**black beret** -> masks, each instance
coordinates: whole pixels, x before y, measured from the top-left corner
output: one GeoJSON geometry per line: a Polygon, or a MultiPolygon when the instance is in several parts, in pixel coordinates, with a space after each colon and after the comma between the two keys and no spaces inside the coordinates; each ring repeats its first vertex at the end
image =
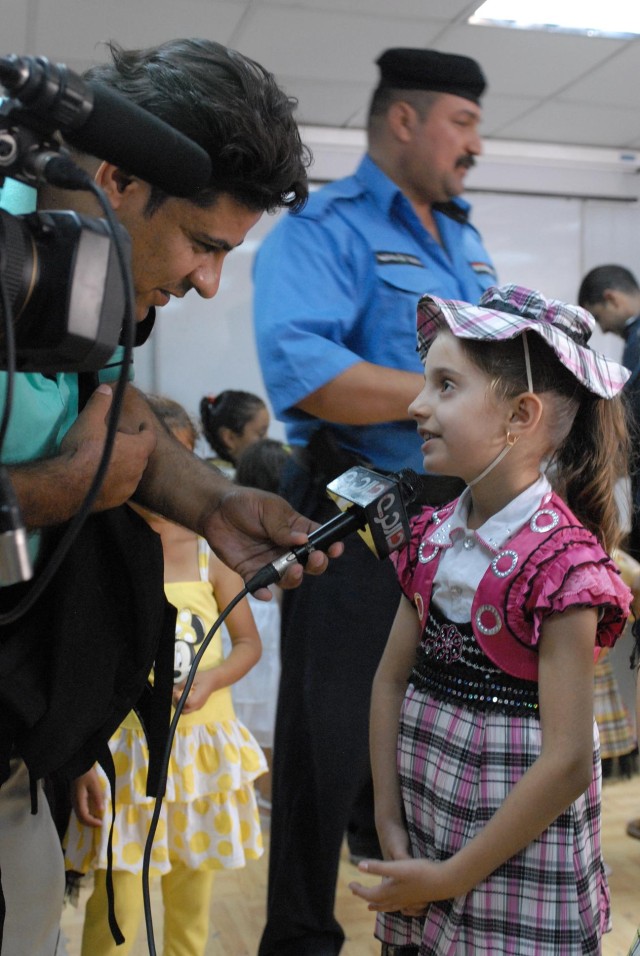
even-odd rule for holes
{"type": "Polygon", "coordinates": [[[403,89],[416,89],[453,94],[470,100],[477,104],[486,86],[486,79],[478,63],[469,57],[426,49],[414,48],[392,48],[383,52],[376,62],[380,69],[381,76],[379,86],[403,89]]]}

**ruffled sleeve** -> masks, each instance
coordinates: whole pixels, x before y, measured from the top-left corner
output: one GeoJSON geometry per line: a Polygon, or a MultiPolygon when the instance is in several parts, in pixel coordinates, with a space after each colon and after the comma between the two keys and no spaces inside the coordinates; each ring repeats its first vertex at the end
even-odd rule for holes
{"type": "Polygon", "coordinates": [[[507,617],[509,628],[517,633],[521,642],[534,646],[539,642],[543,621],[549,615],[580,607],[593,607],[600,610],[595,643],[601,647],[611,647],[622,633],[629,612],[632,596],[614,563],[586,530],[573,527],[564,529],[535,551],[523,566],[523,573],[517,575],[507,595],[507,617]]]}
{"type": "Polygon", "coordinates": [[[395,567],[401,588],[405,596],[412,601],[415,593],[414,576],[418,559],[418,550],[432,519],[435,509],[431,507],[426,507],[416,516],[410,519],[410,527],[411,533],[409,542],[401,550],[391,553],[390,558],[395,567]]]}

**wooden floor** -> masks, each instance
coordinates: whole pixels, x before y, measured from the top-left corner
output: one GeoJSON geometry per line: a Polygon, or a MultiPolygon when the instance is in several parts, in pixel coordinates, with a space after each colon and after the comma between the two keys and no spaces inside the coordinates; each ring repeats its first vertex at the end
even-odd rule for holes
{"type": "MultiPolygon", "coordinates": [[[[625,830],[627,821],[640,815],[640,776],[628,781],[605,784],[603,796],[603,841],[605,862],[611,867],[610,883],[613,911],[613,931],[604,938],[602,956],[626,956],[640,918],[640,841],[627,836],[625,830]]],[[[242,870],[223,873],[217,876],[212,905],[212,932],[205,956],[255,956],[264,919],[266,891],[267,854],[261,860],[242,870]]],[[[340,956],[379,956],[379,946],[372,936],[372,918],[364,904],[351,895],[347,885],[357,873],[344,852],[340,868],[336,913],[348,937],[340,956]]],[[[67,905],[63,918],[63,929],[66,937],[68,956],[79,956],[83,901],[87,894],[83,890],[78,910],[67,905]]],[[[159,895],[153,887],[155,945],[158,956],[162,953],[161,929],[162,925],[159,895]]],[[[143,932],[133,948],[133,956],[148,956],[149,950],[143,932]]]]}

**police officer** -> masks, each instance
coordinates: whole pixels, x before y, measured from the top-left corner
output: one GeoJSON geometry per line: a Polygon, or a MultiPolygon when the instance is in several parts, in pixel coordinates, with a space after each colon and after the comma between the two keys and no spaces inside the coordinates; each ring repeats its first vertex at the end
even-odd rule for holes
{"type": "MultiPolygon", "coordinates": [[[[415,347],[415,307],[422,293],[474,302],[496,279],[494,267],[469,217],[470,205],[461,198],[465,177],[481,150],[479,128],[485,79],[478,63],[466,57],[429,50],[387,49],[377,60],[381,78],[372,98],[368,120],[368,151],[354,174],[314,192],[302,213],[286,216],[265,240],[258,254],[255,271],[255,329],[263,375],[276,416],[284,421],[293,451],[281,491],[300,509],[321,522],[330,514],[325,492],[326,482],[358,461],[389,472],[407,466],[422,471],[421,446],[407,408],[422,386],[422,371],[415,347]]],[[[261,941],[259,956],[336,956],[345,936],[332,911],[342,840],[347,832],[352,859],[379,854],[373,821],[367,737],[371,683],[401,594],[390,562],[378,562],[357,537],[348,541],[345,556],[322,577],[285,596],[282,632],[282,671],[275,740],[267,925],[261,941]]]]}

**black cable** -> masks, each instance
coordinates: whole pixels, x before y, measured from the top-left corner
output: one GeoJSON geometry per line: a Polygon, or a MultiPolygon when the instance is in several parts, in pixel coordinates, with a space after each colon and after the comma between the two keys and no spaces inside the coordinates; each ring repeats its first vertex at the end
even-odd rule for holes
{"type": "Polygon", "coordinates": [[[7,376],[6,383],[5,404],[0,425],[0,463],[2,459],[2,451],[9,423],[13,399],[14,386],[16,367],[16,358],[15,335],[12,318],[13,314],[12,304],[5,283],[1,281],[3,270],[4,251],[0,246],[0,293],[4,315],[5,348],[7,359],[7,376]]]}
{"type": "Polygon", "coordinates": [[[0,423],[0,481],[5,499],[4,505],[10,512],[13,507],[16,522],[21,523],[21,518],[7,469],[2,463],[2,451],[9,425],[11,412],[13,405],[16,367],[16,346],[12,304],[6,285],[2,280],[4,260],[4,250],[0,245],[0,294],[4,315],[4,324],[6,363],[6,379],[5,402],[0,423]]]}
{"type": "MultiPolygon", "coordinates": [[[[128,253],[123,244],[119,233],[120,227],[110,204],[104,193],[87,174],[82,174],[82,186],[94,194],[100,205],[110,228],[123,281],[125,309],[123,327],[123,337],[124,343],[122,368],[115,387],[107,424],[103,451],[94,477],[82,503],[43,569],[23,599],[10,611],[0,614],[0,627],[15,622],[28,612],[41,595],[60,566],[90,512],[99,492],[108,468],[114,443],[125,390],[128,383],[128,372],[132,357],[135,338],[134,300],[131,286],[128,253]]],[[[74,167],[74,172],[81,172],[74,167]]]]}
{"type": "Polygon", "coordinates": [[[246,585],[240,593],[229,603],[214,623],[205,637],[192,663],[181,695],[178,702],[172,719],[159,773],[159,786],[149,830],[145,844],[143,859],[142,877],[143,903],[148,946],[150,956],[156,956],[151,907],[149,873],[152,847],[161,811],[173,743],[178,723],[196,674],[198,666],[212,638],[230,613],[249,592],[246,585]]]}

